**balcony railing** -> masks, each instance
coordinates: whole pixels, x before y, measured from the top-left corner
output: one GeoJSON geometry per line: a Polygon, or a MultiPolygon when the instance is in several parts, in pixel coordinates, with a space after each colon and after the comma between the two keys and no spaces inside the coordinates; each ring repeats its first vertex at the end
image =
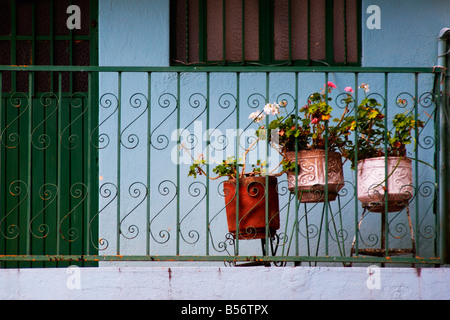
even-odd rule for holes
{"type": "MultiPolygon", "coordinates": [[[[445,124],[441,112],[441,70],[429,68],[223,67],[86,67],[0,66],[0,73],[0,197],[0,262],[5,266],[39,264],[110,261],[186,261],[219,262],[234,265],[249,263],[284,265],[335,263],[344,264],[371,263],[441,264],[445,235],[442,228],[445,224],[445,191],[442,147],[446,137],[440,132],[445,124]],[[424,122],[412,130],[412,142],[405,148],[411,164],[412,182],[399,188],[404,190],[399,207],[388,210],[387,201],[388,180],[395,175],[383,160],[383,176],[379,182],[366,188],[379,197],[365,204],[358,200],[360,180],[350,161],[344,161],[342,173],[344,181],[338,190],[331,186],[332,152],[325,152],[325,187],[302,190],[297,186],[289,191],[287,173],[272,178],[265,174],[247,184],[244,174],[231,182],[225,177],[216,179],[215,165],[232,157],[247,168],[256,167],[264,172],[281,173],[280,155],[270,141],[255,135],[259,125],[270,125],[269,116],[258,124],[249,119],[250,113],[261,112],[267,102],[283,102],[283,112],[301,120],[300,109],[307,103],[311,94],[331,81],[338,86],[332,91],[324,90],[335,115],[343,114],[347,93],[353,98],[348,115],[356,115],[356,106],[366,96],[376,98],[385,117],[385,138],[391,137],[393,115],[400,113],[412,116],[416,123],[424,122]],[[257,207],[263,207],[262,228],[253,222],[242,228],[257,207]],[[195,178],[187,175],[195,160],[202,166],[195,178]],[[319,195],[320,201],[305,203],[306,196],[319,195]],[[370,83],[370,91],[365,93],[358,88],[363,83],[370,83]],[[35,88],[49,87],[48,92],[38,92],[35,88]],[[246,206],[247,197],[258,201],[246,206]],[[238,233],[228,228],[229,223],[238,229],[238,233]],[[355,92],[345,92],[344,87],[352,87],[355,92]]],[[[301,174],[309,169],[298,164],[301,148],[296,143],[294,173],[301,174]]],[[[355,144],[358,129],[357,125],[347,138],[355,144]]],[[[324,136],[329,143],[328,128],[324,136]]]]}

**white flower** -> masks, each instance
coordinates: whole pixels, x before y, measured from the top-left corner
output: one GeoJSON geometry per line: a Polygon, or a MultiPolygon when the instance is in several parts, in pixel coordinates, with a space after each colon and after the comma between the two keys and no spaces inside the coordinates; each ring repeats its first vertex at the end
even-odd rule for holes
{"type": "Polygon", "coordinates": [[[264,112],[269,115],[270,114],[274,115],[279,114],[279,105],[275,103],[269,103],[264,106],[264,112]]]}
{"type": "Polygon", "coordinates": [[[256,111],[254,112],[249,115],[249,119],[251,119],[258,123],[262,121],[265,117],[265,116],[264,112],[260,111],[256,111]]]}
{"type": "Polygon", "coordinates": [[[363,82],[360,86],[360,88],[364,90],[366,93],[369,92],[369,85],[364,83],[363,82]]]}

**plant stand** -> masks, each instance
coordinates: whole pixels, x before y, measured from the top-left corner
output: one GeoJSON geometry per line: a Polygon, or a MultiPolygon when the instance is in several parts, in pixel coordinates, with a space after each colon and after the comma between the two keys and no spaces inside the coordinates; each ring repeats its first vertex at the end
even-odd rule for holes
{"type": "MultiPolygon", "coordinates": [[[[276,256],[276,253],[279,245],[280,239],[279,235],[275,232],[269,235],[269,246],[270,252],[272,256],[276,256]]],[[[242,262],[239,263],[235,261],[231,264],[236,267],[262,266],[270,267],[270,262],[266,261],[262,261],[242,262]]],[[[266,243],[266,238],[260,238],[261,244],[262,256],[266,256],[267,252],[266,243]]],[[[236,242],[236,238],[234,234],[230,233],[228,235],[232,237],[233,248],[234,250],[234,254],[236,257],[236,248],[235,244],[236,242]]],[[[278,264],[274,262],[275,266],[278,264]]],[[[244,239],[240,239],[240,241],[244,239]]]]}
{"type": "MultiPolygon", "coordinates": [[[[405,207],[408,220],[409,228],[411,239],[411,248],[398,249],[396,248],[386,249],[386,215],[382,212],[382,220],[381,224],[382,228],[381,232],[382,236],[381,241],[381,248],[375,249],[369,249],[365,248],[361,249],[358,248],[358,255],[364,255],[371,256],[384,257],[404,255],[410,254],[414,257],[416,254],[416,248],[414,235],[410,213],[409,206],[405,207]]],[[[365,208],[358,224],[358,235],[362,224],[363,220],[369,209],[365,208]]],[[[352,244],[350,255],[352,257],[356,252],[355,246],[356,244],[356,236],[355,234],[352,244]]]]}
{"type": "MultiPolygon", "coordinates": [[[[344,258],[346,250],[345,245],[346,235],[342,218],[343,206],[341,202],[341,197],[338,193],[336,197],[336,204],[335,208],[328,202],[306,203],[301,201],[302,192],[298,198],[294,193],[290,193],[289,204],[294,198],[298,205],[289,207],[286,219],[286,228],[284,232],[287,236],[288,232],[287,227],[289,221],[291,210],[295,215],[295,209],[303,213],[298,215],[298,221],[294,220],[290,234],[283,248],[282,255],[289,255],[290,250],[300,250],[294,248],[300,245],[300,236],[304,239],[305,256],[318,256],[321,249],[321,245],[325,245],[322,249],[327,254],[330,243],[335,243],[340,256],[344,258]],[[310,221],[311,215],[320,214],[320,220],[316,224],[310,221]],[[314,245],[314,239],[317,239],[316,243],[314,245]],[[298,236],[294,233],[298,232],[298,236]]],[[[310,266],[317,266],[317,262],[309,262],[310,266]]],[[[301,262],[295,262],[295,266],[299,266],[301,262]]]]}

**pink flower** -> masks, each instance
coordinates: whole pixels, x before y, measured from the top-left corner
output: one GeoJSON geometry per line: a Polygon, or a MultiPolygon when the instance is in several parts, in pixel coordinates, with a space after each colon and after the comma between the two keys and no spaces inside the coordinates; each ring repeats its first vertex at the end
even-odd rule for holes
{"type": "Polygon", "coordinates": [[[328,87],[331,88],[336,88],[336,86],[333,82],[329,81],[328,82],[328,87]]]}
{"type": "Polygon", "coordinates": [[[354,91],[351,87],[347,86],[349,87],[345,87],[344,91],[351,93],[355,92],[354,91]]]}
{"type": "Polygon", "coordinates": [[[311,122],[313,124],[317,124],[318,122],[318,118],[313,118],[311,122]]]}

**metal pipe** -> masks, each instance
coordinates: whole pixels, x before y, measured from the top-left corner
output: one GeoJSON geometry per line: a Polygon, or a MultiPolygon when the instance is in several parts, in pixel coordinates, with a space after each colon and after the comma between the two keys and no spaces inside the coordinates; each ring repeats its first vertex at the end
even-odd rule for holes
{"type": "MultiPolygon", "coordinates": [[[[440,159],[441,169],[439,173],[440,177],[441,185],[439,189],[441,216],[440,214],[441,238],[440,251],[441,259],[444,263],[448,263],[448,259],[450,258],[450,251],[449,253],[450,246],[449,241],[450,241],[448,225],[447,223],[450,218],[449,215],[450,210],[448,209],[446,200],[447,194],[447,168],[448,164],[447,149],[447,141],[446,137],[447,129],[446,117],[447,107],[447,99],[445,95],[446,89],[446,79],[444,78],[440,86],[440,92],[443,93],[443,107],[440,113],[440,145],[442,152],[440,152],[440,159]]],[[[447,53],[447,42],[450,37],[450,28],[444,28],[440,30],[438,38],[438,66],[443,68],[444,73],[447,67],[447,57],[450,51],[447,53]]]]}
{"type": "Polygon", "coordinates": [[[438,66],[446,67],[446,54],[447,56],[446,49],[446,45],[447,41],[450,37],[450,28],[444,28],[440,30],[438,38],[438,66]]]}

